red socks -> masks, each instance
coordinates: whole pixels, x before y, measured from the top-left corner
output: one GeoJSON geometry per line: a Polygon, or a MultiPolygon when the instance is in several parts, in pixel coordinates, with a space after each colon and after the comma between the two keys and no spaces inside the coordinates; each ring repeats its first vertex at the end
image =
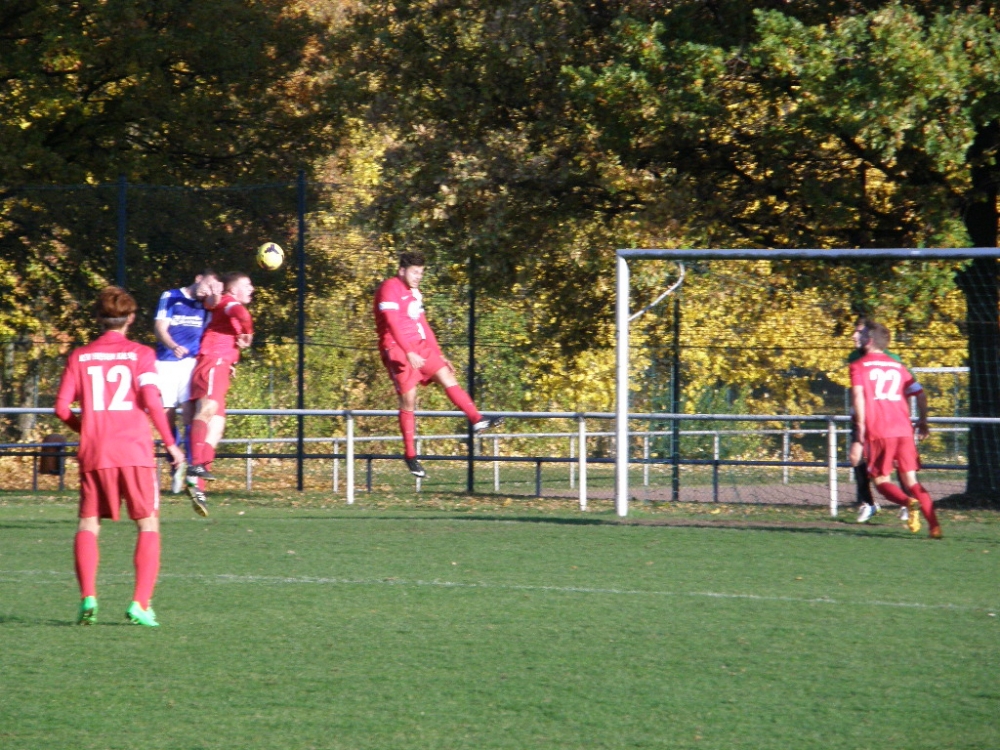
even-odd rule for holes
{"type": "Polygon", "coordinates": [[[921,484],[917,483],[909,488],[910,493],[919,501],[921,507],[921,511],[932,529],[939,525],[934,508],[932,499],[921,484]]]}
{"type": "Polygon", "coordinates": [[[204,464],[205,460],[204,455],[207,445],[206,440],[208,429],[208,423],[200,419],[193,419],[190,430],[190,442],[191,460],[194,465],[204,464]]]}
{"type": "Polygon", "coordinates": [[[81,598],[92,596],[96,597],[96,578],[99,560],[99,549],[96,535],[90,531],[78,531],[75,537],[74,546],[75,567],[81,594],[81,598]]]}
{"type": "Polygon", "coordinates": [[[484,419],[477,409],[474,403],[465,390],[460,385],[455,385],[445,389],[445,393],[454,405],[464,413],[470,422],[475,423],[484,419]]]}
{"type": "Polygon", "coordinates": [[[909,496],[900,488],[891,482],[887,481],[875,485],[878,492],[890,501],[898,505],[907,506],[909,502],[909,496]]]}
{"type": "Polygon", "coordinates": [[[133,600],[139,603],[143,609],[148,609],[158,575],[160,563],[160,534],[156,532],[139,532],[134,555],[134,562],[136,579],[133,600]]]}
{"type": "Polygon", "coordinates": [[[401,409],[399,412],[399,424],[404,443],[404,454],[406,458],[414,458],[416,455],[415,442],[415,416],[413,411],[405,411],[401,409]]]}

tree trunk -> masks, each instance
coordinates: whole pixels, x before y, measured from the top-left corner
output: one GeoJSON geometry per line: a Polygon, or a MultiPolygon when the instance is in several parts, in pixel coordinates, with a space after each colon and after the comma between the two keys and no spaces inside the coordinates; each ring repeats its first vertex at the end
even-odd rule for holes
{"type": "MultiPolygon", "coordinates": [[[[958,285],[965,295],[967,306],[966,314],[970,376],[969,381],[970,417],[1000,417],[1000,328],[997,323],[1000,306],[1000,270],[995,259],[977,259],[957,277],[958,285]]],[[[972,171],[972,187],[964,217],[966,227],[975,247],[996,247],[998,238],[998,218],[997,203],[999,170],[991,164],[1000,144],[1000,123],[995,121],[980,130],[969,154],[972,171]]],[[[1000,425],[971,425],[968,438],[968,455],[969,465],[966,494],[989,505],[1000,505],[1000,425]]]]}

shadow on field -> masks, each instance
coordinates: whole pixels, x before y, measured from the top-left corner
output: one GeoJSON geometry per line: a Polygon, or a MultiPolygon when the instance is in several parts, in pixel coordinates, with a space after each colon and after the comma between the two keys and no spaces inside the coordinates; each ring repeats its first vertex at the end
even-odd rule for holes
{"type": "Polygon", "coordinates": [[[875,525],[860,526],[851,520],[829,521],[794,521],[747,519],[709,519],[687,518],[658,519],[630,518],[585,518],[530,516],[506,514],[443,514],[431,516],[413,516],[395,515],[390,517],[326,518],[321,519],[336,521],[353,520],[370,522],[375,521],[400,521],[430,523],[439,522],[487,522],[517,524],[548,524],[562,526],[653,527],[697,528],[771,531],[813,534],[837,534],[863,537],[924,539],[926,534],[910,534],[904,527],[875,525]]]}

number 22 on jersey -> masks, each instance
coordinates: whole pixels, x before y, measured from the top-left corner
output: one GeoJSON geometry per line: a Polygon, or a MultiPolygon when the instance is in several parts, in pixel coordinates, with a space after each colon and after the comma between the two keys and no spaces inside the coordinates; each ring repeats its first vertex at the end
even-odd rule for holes
{"type": "Polygon", "coordinates": [[[869,371],[869,379],[874,381],[874,396],[875,400],[899,401],[901,397],[900,393],[902,381],[900,372],[895,369],[887,369],[875,368],[869,371]]]}

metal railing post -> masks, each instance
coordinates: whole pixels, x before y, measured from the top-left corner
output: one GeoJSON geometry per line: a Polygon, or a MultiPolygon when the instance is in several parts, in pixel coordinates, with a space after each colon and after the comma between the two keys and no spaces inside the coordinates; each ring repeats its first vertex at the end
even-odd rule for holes
{"type": "Polygon", "coordinates": [[[579,447],[578,454],[579,494],[579,506],[581,511],[587,511],[587,457],[586,434],[586,419],[582,416],[578,416],[578,443],[579,447]]]}
{"type": "Polygon", "coordinates": [[[346,498],[349,505],[354,504],[355,496],[354,469],[354,455],[355,451],[354,438],[354,418],[350,411],[346,411],[346,498]]]}
{"type": "MultiPolygon", "coordinates": [[[[499,493],[500,489],[500,476],[499,469],[501,461],[493,461],[493,468],[494,491],[499,493]]],[[[493,457],[499,457],[499,436],[493,436],[493,457]]]]}
{"type": "Polygon", "coordinates": [[[828,440],[828,471],[830,498],[830,516],[836,518],[838,514],[837,454],[837,447],[836,424],[832,417],[827,420],[828,440]]]}
{"type": "Polygon", "coordinates": [[[252,487],[252,442],[248,440],[246,444],[245,475],[245,483],[247,491],[251,491],[252,487]]]}
{"type": "Polygon", "coordinates": [[[782,459],[786,463],[783,467],[783,484],[786,485],[789,483],[789,466],[786,464],[790,459],[790,438],[788,430],[786,428],[783,432],[783,442],[782,459]]]}
{"type": "Polygon", "coordinates": [[[335,439],[332,441],[333,447],[333,453],[334,455],[332,471],[332,490],[335,494],[339,489],[339,459],[335,457],[339,450],[339,440],[335,439]]]}

